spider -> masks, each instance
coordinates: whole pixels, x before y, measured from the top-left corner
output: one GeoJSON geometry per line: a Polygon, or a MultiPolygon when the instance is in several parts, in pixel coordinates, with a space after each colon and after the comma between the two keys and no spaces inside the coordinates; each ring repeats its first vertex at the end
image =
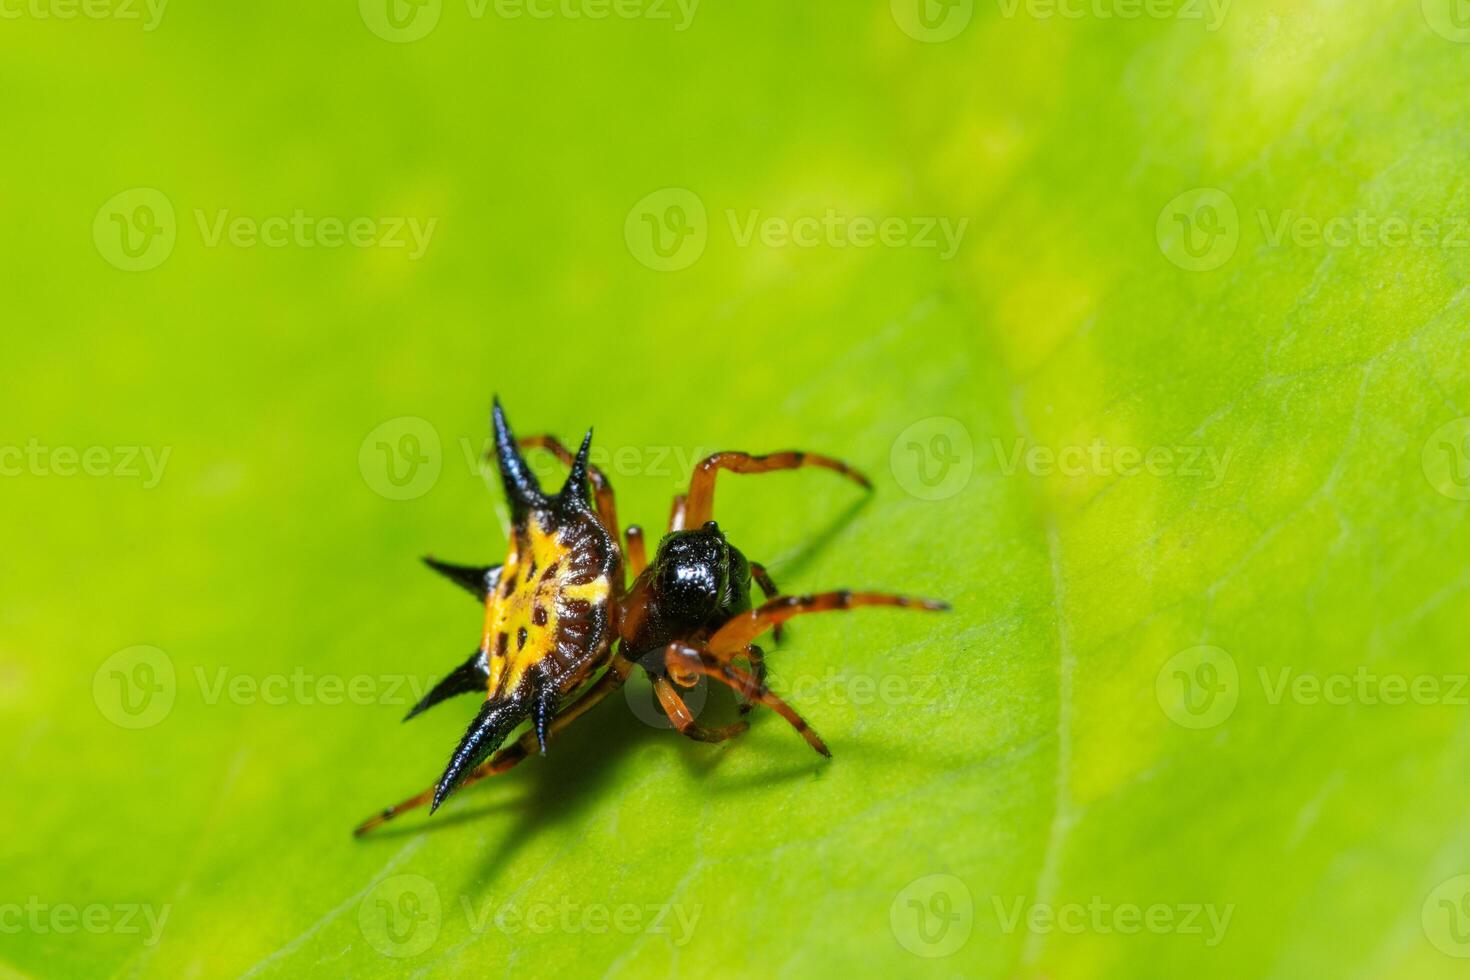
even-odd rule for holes
{"type": "Polygon", "coordinates": [[[449,698],[474,691],[486,696],[436,784],[364,821],[354,832],[358,837],[407,811],[428,805],[432,814],[456,788],[508,771],[537,749],[544,755],[551,737],[622,686],[637,665],[646,670],[660,706],[681,734],[703,742],[720,742],[747,730],[745,720],[714,729],[701,726],[679,692],[706,676],[731,687],[739,697],[742,716],[758,703],[778,712],[820,755],[831,757],[826,744],[796,711],[767,687],[764,653],[753,641],[797,615],[867,606],[893,606],[935,611],[950,608],[943,602],[880,593],[845,591],[782,597],[763,566],[749,560],[726,538],[712,517],[715,480],[720,471],[749,474],[813,467],[828,469],[870,490],[868,479],[836,458],[791,450],[759,456],[738,452],[713,453],[695,466],[687,492],[674,498],[668,531],[649,564],[642,528],[630,525],[620,548],[614,491],[603,473],[587,462],[593,432],[589,429],[575,457],[552,435],[515,438],[497,397],[493,407],[494,452],[512,518],[509,552],[501,566],[461,566],[426,557],[424,562],[476,597],[485,608],[480,643],[467,660],[433,687],[405,717],[405,721],[449,698]],[[547,450],[571,468],[566,482],[554,496],[543,492],[520,450],[547,450]],[[528,719],[532,724],[515,742],[501,748],[513,730],[528,719]],[[751,601],[752,582],[760,587],[767,600],[757,607],[751,601]]]}

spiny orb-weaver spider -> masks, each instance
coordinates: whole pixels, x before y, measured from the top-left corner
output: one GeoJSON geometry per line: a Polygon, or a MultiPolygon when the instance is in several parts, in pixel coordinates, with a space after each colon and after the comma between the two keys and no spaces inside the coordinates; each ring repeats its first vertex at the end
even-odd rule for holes
{"type": "Polygon", "coordinates": [[[505,563],[487,567],[460,566],[425,558],[427,564],[479,598],[486,611],[480,644],[470,658],[438,683],[408,714],[405,720],[452,696],[479,690],[487,695],[436,784],[363,822],[354,832],[360,836],[402,813],[428,804],[432,814],[456,788],[510,770],[537,746],[544,755],[549,738],[622,686],[636,665],[644,666],[662,709],[679,732],[696,741],[720,742],[746,730],[744,720],[717,729],[700,726],[679,692],[706,676],[730,686],[740,697],[742,715],[758,702],[780,714],[824,757],[831,752],[799,714],[766,687],[764,654],[752,641],[797,615],[878,605],[943,611],[946,603],[880,593],[844,591],[781,597],[765,569],[730,544],[711,517],[717,472],[759,473],[813,466],[831,470],[871,490],[870,481],[838,459],[790,450],[761,456],[720,451],[695,466],[687,493],[675,496],[668,531],[648,564],[641,528],[628,526],[625,549],[619,547],[614,491],[602,472],[589,464],[590,428],[575,456],[549,434],[515,439],[497,399],[493,409],[495,455],[513,522],[505,563]],[[571,468],[559,493],[546,496],[521,453],[520,449],[546,449],[571,468]],[[532,726],[510,746],[500,748],[513,729],[529,718],[532,726]],[[768,599],[754,608],[750,596],[752,578],[768,599]],[[625,586],[624,567],[633,580],[625,586]]]}

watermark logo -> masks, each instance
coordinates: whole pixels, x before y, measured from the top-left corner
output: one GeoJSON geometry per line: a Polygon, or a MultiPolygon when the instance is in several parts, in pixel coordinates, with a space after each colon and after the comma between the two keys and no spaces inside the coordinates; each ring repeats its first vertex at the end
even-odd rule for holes
{"type": "Polygon", "coordinates": [[[904,33],[915,40],[926,43],[942,43],[953,39],[963,32],[972,20],[974,13],[974,0],[890,0],[890,9],[895,22],[904,33]]]}
{"type": "Polygon", "coordinates": [[[420,40],[434,30],[438,24],[442,11],[442,0],[358,0],[359,11],[363,21],[372,33],[385,40],[395,43],[406,43],[420,40]]]}
{"type": "Polygon", "coordinates": [[[1430,28],[1445,39],[1458,43],[1470,43],[1470,3],[1465,0],[1422,0],[1422,13],[1430,28]]]}
{"type": "Polygon", "coordinates": [[[424,495],[437,483],[442,467],[442,450],[439,434],[432,424],[420,417],[404,416],[388,420],[371,431],[360,445],[358,457],[359,469],[368,487],[387,499],[401,501],[415,499],[424,495]]]}
{"type": "Polygon", "coordinates": [[[1182,270],[1202,272],[1220,268],[1232,258],[1238,246],[1241,228],[1238,210],[1232,198],[1222,190],[1211,188],[1197,188],[1182,193],[1169,202],[1160,213],[1156,226],[1156,236],[1159,247],[1166,258],[1182,270]]]}
{"type": "Polygon", "coordinates": [[[1470,958],[1470,874],[1462,874],[1446,880],[1431,891],[1421,908],[1421,921],[1426,937],[1442,953],[1455,958],[1470,958]]]}
{"type": "Polygon", "coordinates": [[[908,951],[921,958],[942,958],[954,954],[968,941],[974,926],[974,908],[972,895],[963,881],[953,875],[933,874],[914,880],[897,894],[890,905],[890,925],[896,939],[908,951]]]}
{"type": "Polygon", "coordinates": [[[1165,715],[1177,724],[1190,729],[1206,729],[1220,725],[1234,713],[1239,698],[1240,686],[1237,666],[1231,655],[1219,647],[1200,645],[1177,653],[1164,664],[1157,675],[1155,689],[1157,699],[1165,715]]]}
{"type": "Polygon", "coordinates": [[[104,203],[93,219],[93,241],[103,258],[118,269],[130,272],[148,271],[160,265],[171,255],[177,240],[177,222],[172,202],[162,192],[152,188],[136,187],[121,192],[104,203]]]}
{"type": "Polygon", "coordinates": [[[953,417],[935,416],[920,420],[904,429],[893,442],[890,451],[890,468],[899,485],[911,495],[924,500],[935,501],[955,496],[968,486],[974,467],[974,449],[971,435],[963,423],[953,417]]]}
{"type": "Polygon", "coordinates": [[[360,905],[358,918],[360,930],[372,947],[385,956],[397,958],[408,958],[422,954],[436,943],[442,924],[442,908],[439,893],[433,883],[420,875],[404,874],[389,877],[378,883],[364,898],[360,905]]]}
{"type": "Polygon", "coordinates": [[[1470,417],[1452,420],[1439,427],[1426,441],[1421,454],[1421,464],[1426,479],[1435,491],[1448,498],[1461,501],[1470,500],[1470,417]]]}
{"type": "Polygon", "coordinates": [[[139,645],[120,650],[109,657],[98,667],[93,680],[93,699],[102,715],[120,727],[134,730],[152,727],[163,721],[172,710],[177,694],[176,672],[171,658],[163,651],[153,646],[139,645]]]}
{"type": "Polygon", "coordinates": [[[662,272],[677,271],[691,267],[703,254],[708,240],[708,216],[703,200],[693,191],[682,188],[664,188],[645,196],[629,212],[625,221],[625,239],[630,252],[640,263],[653,270],[662,272]]]}

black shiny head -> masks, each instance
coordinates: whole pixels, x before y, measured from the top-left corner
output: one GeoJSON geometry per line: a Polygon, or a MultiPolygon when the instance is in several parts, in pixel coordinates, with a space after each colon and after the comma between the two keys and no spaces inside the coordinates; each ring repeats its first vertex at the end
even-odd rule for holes
{"type": "Polygon", "coordinates": [[[700,630],[718,627],[730,618],[750,608],[751,571],[746,557],[727,540],[714,521],[694,530],[672,532],[661,541],[657,553],[642,577],[649,601],[649,618],[636,646],[643,648],[697,635],[700,630]]]}

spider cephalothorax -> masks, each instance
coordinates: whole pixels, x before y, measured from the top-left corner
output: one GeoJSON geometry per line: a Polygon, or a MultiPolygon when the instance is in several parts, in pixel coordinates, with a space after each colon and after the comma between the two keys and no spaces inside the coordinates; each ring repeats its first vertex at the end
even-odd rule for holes
{"type": "Polygon", "coordinates": [[[751,566],[743,554],[728,542],[713,520],[698,529],[672,532],[661,541],[653,561],[632,587],[633,608],[622,633],[629,656],[635,660],[678,639],[692,639],[702,632],[712,631],[735,615],[750,610],[751,566]]]}
{"type": "Polygon", "coordinates": [[[697,741],[718,742],[745,731],[745,721],[713,729],[700,725],[679,692],[707,676],[735,690],[743,713],[760,703],[780,714],[822,755],[831,753],[805,720],[767,687],[763,652],[753,641],[797,615],[875,605],[939,610],[944,603],[880,593],[843,591],[781,597],[766,571],[731,544],[711,517],[717,472],[756,473],[812,467],[828,468],[870,489],[862,475],[831,457],[792,451],[756,456],[733,451],[710,455],[696,466],[687,494],[676,495],[667,533],[649,564],[640,527],[629,526],[620,550],[614,492],[603,474],[589,464],[590,430],[575,457],[551,435],[514,439],[497,400],[493,413],[497,461],[512,516],[509,552],[502,566],[467,567],[426,559],[431,566],[483,600],[486,620],[476,653],[431,690],[408,717],[454,695],[483,690],[486,698],[436,785],[378,814],[356,828],[360,835],[404,811],[425,805],[435,810],[456,787],[509,770],[537,747],[544,753],[552,736],[622,685],[636,665],[645,668],[663,711],[682,734],[697,741]],[[518,448],[548,449],[571,468],[567,482],[555,496],[544,495],[518,448]],[[529,718],[532,726],[512,744],[501,747],[511,732],[529,718]],[[751,602],[751,583],[758,585],[768,601],[757,607],[751,602]],[[625,588],[623,566],[634,579],[625,588]]]}

